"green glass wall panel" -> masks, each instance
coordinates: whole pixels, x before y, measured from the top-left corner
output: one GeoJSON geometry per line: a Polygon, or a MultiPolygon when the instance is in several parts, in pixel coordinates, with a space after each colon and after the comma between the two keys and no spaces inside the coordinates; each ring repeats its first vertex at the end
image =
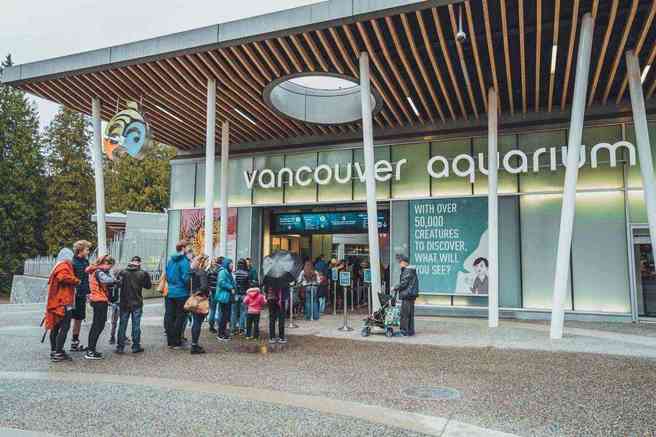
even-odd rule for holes
{"type": "Polygon", "coordinates": [[[567,130],[555,130],[551,131],[537,132],[518,135],[518,142],[519,148],[527,154],[529,171],[528,173],[523,173],[519,175],[519,183],[520,191],[524,193],[539,192],[562,191],[564,182],[564,177],[565,173],[561,158],[561,146],[567,144],[567,130]],[[547,148],[547,152],[540,155],[538,159],[540,172],[535,173],[533,171],[534,152],[543,147],[547,148]],[[557,147],[556,162],[557,167],[556,171],[552,171],[550,167],[551,157],[549,151],[550,147],[557,147]]]}
{"type": "MultiPolygon", "coordinates": [[[[289,184],[285,184],[284,199],[285,203],[317,202],[317,185],[314,181],[312,172],[303,176],[302,179],[310,179],[312,182],[305,186],[299,185],[296,180],[289,184]]],[[[317,153],[300,153],[298,154],[289,154],[285,156],[285,167],[290,168],[294,173],[298,169],[305,166],[310,168],[313,171],[317,166],[317,153]]]]}
{"type": "MultiPolygon", "coordinates": [[[[205,206],[205,162],[196,162],[196,173],[195,196],[195,207],[199,208],[205,206]]],[[[215,177],[215,182],[219,180],[218,177],[215,177]]]]}
{"type": "MultiPolygon", "coordinates": [[[[253,157],[248,157],[244,158],[234,158],[229,160],[229,206],[238,206],[249,205],[251,202],[251,190],[249,190],[244,176],[245,171],[251,172],[253,168],[253,157]]],[[[218,200],[220,191],[217,189],[215,196],[218,200]]],[[[220,168],[220,162],[216,166],[220,168]]]]}
{"type": "Polygon", "coordinates": [[[179,210],[168,210],[167,240],[167,255],[175,253],[175,246],[178,241],[180,237],[181,211],[179,210]]]}
{"type": "Polygon", "coordinates": [[[349,181],[343,184],[337,182],[335,178],[335,166],[339,164],[339,174],[340,178],[344,179],[348,173],[347,166],[351,164],[353,160],[353,150],[334,150],[332,151],[319,152],[318,157],[318,161],[319,165],[327,165],[333,169],[333,178],[329,184],[323,185],[319,185],[318,197],[320,202],[341,201],[345,201],[352,200],[353,190],[354,169],[351,169],[352,177],[349,181]]]}
{"type": "Polygon", "coordinates": [[[520,263],[521,257],[521,247],[519,213],[519,198],[515,196],[499,197],[499,303],[502,308],[521,308],[522,304],[522,286],[521,267],[520,263]]]}
{"type": "Polygon", "coordinates": [[[397,262],[394,261],[397,254],[404,254],[409,256],[409,201],[392,201],[390,204],[390,223],[391,229],[390,244],[391,252],[390,277],[391,285],[395,285],[400,275],[400,268],[397,262]]]}
{"type": "Polygon", "coordinates": [[[624,150],[620,148],[620,153],[618,153],[618,162],[616,167],[609,167],[610,157],[608,152],[604,151],[600,151],[597,155],[598,168],[591,168],[591,151],[594,146],[600,143],[608,143],[613,144],[618,141],[622,141],[622,129],[621,125],[611,125],[607,126],[583,128],[582,144],[586,146],[586,162],[584,166],[580,168],[577,185],[577,189],[598,189],[605,188],[610,189],[623,188],[624,184],[623,167],[622,162],[624,158],[624,150]]]}
{"type": "MultiPolygon", "coordinates": [[[[354,168],[353,179],[353,184],[354,200],[366,200],[366,187],[364,182],[361,182],[357,175],[357,173],[354,168]]],[[[389,199],[391,182],[390,181],[382,182],[376,182],[377,200],[385,200],[389,199]]],[[[375,161],[384,160],[390,160],[390,150],[389,146],[380,146],[374,148],[375,161]]],[[[353,163],[359,163],[364,173],[364,157],[362,149],[355,149],[353,163]]]]}
{"type": "MultiPolygon", "coordinates": [[[[483,168],[488,168],[488,146],[487,137],[477,137],[473,139],[473,155],[476,162],[477,171],[474,186],[474,194],[487,194],[488,190],[488,177],[484,174],[480,172],[479,153],[484,153],[483,168]]],[[[502,165],[498,173],[498,192],[503,194],[508,193],[516,193],[518,190],[518,176],[507,172],[503,170],[502,165]]],[[[516,135],[503,135],[498,138],[498,150],[501,157],[509,151],[516,148],[517,139],[516,135]]]]}
{"type": "MultiPolygon", "coordinates": [[[[521,243],[523,307],[530,309],[550,309],[552,305],[552,299],[561,208],[562,196],[555,194],[553,195],[526,195],[520,197],[521,243]]],[[[565,308],[572,310],[571,289],[571,281],[569,281],[565,308]]]]}
{"type": "MultiPolygon", "coordinates": [[[[628,188],[642,188],[642,179],[639,165],[640,161],[637,146],[634,129],[632,124],[627,124],[626,131],[627,140],[636,147],[636,166],[629,167],[628,178],[628,188]]],[[[656,121],[648,123],[650,141],[652,158],[656,167],[656,121]]]]}
{"type": "Polygon", "coordinates": [[[574,309],[578,311],[624,313],[630,312],[629,288],[629,276],[627,264],[627,253],[624,192],[590,192],[577,194],[576,209],[572,247],[572,273],[574,296],[574,309]]]}
{"type": "Polygon", "coordinates": [[[402,160],[407,160],[407,163],[401,166],[400,180],[396,181],[394,175],[396,168],[393,164],[392,183],[392,198],[428,197],[430,194],[430,177],[426,170],[426,163],[428,162],[430,154],[430,148],[429,143],[421,143],[419,144],[412,144],[398,145],[391,147],[391,159],[393,163],[397,163],[402,160]]]}
{"type": "Polygon", "coordinates": [[[191,162],[177,163],[173,160],[171,167],[171,181],[170,204],[170,208],[190,208],[194,207],[194,184],[196,167],[195,162],[191,162]]]}
{"type": "MultiPolygon", "coordinates": [[[[472,150],[471,142],[471,138],[461,138],[452,140],[435,142],[431,143],[431,158],[435,156],[442,156],[449,161],[449,176],[441,178],[430,178],[431,188],[431,193],[433,197],[444,196],[464,196],[472,194],[472,185],[467,177],[458,176],[453,174],[452,167],[452,161],[454,157],[463,154],[471,154],[472,150]]],[[[434,170],[438,172],[442,171],[443,165],[439,162],[434,165],[434,170]]]]}
{"type": "MultiPolygon", "coordinates": [[[[283,189],[277,185],[273,188],[263,188],[259,186],[259,175],[255,181],[253,193],[253,200],[254,204],[281,204],[283,201],[283,189]]],[[[283,155],[267,155],[254,158],[254,169],[260,170],[271,169],[275,176],[284,165],[284,160],[283,155]]],[[[264,182],[269,183],[268,177],[264,177],[264,182]]]]}
{"type": "Polygon", "coordinates": [[[644,224],[648,223],[646,208],[644,197],[644,191],[640,190],[631,190],[627,192],[628,196],[629,206],[629,216],[631,224],[644,224]]]}

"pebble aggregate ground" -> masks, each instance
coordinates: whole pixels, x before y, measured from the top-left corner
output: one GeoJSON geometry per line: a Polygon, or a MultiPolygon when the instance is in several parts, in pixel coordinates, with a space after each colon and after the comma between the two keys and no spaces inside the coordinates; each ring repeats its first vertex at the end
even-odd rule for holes
{"type": "MultiPolygon", "coordinates": [[[[78,355],[72,363],[49,364],[46,346],[39,343],[40,307],[0,311],[0,370],[17,372],[38,371],[154,377],[251,387],[374,405],[444,418],[523,436],[656,436],[656,359],[597,354],[471,347],[435,346],[373,341],[367,342],[311,336],[290,336],[290,343],[283,349],[263,354],[260,348],[241,339],[219,345],[205,329],[202,341],[208,353],[200,357],[166,349],[161,327],[161,305],[148,306],[144,323],[145,354],[118,356],[110,352],[106,331],[100,341],[108,359],[97,362],[86,362],[78,355]],[[427,386],[459,389],[461,398],[453,400],[417,400],[402,395],[404,389],[427,386]]],[[[342,435],[411,436],[419,434],[346,417],[334,416],[306,409],[175,390],[100,383],[90,385],[16,379],[3,380],[0,374],[0,427],[41,430],[60,435],[98,435],[342,435]],[[81,413],[89,425],[80,429],[81,413]]],[[[655,336],[656,326],[643,325],[623,331],[616,324],[609,329],[633,335],[655,336]]],[[[581,324],[583,329],[602,329],[605,324],[581,324]]],[[[430,321],[419,320],[418,329],[430,330],[430,321]]]]}

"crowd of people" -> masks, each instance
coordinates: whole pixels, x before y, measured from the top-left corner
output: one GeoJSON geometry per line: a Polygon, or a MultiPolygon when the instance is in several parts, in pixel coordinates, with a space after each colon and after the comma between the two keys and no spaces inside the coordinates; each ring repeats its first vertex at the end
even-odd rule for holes
{"type": "MultiPolygon", "coordinates": [[[[299,292],[298,299],[306,320],[318,320],[330,301],[332,281],[331,268],[338,271],[363,269],[369,266],[332,259],[329,263],[321,255],[314,261],[306,260],[293,288],[265,278],[260,285],[257,271],[249,258],[239,259],[236,264],[228,257],[211,258],[203,254],[194,256],[191,245],[184,241],[176,243],[176,252],[167,261],[159,286],[164,298],[164,329],[168,347],[172,350],[189,350],[193,355],[206,353],[200,342],[202,326],[206,319],[211,333],[221,342],[229,341],[236,336],[244,336],[246,340],[257,340],[260,336],[260,314],[267,305],[269,313],[269,343],[287,343],[285,332],[285,320],[292,293],[299,292]],[[191,323],[191,344],[188,348],[185,330],[191,323]]],[[[150,275],[141,268],[141,259],[137,256],[132,258],[125,269],[117,269],[115,259],[105,254],[90,264],[89,259],[91,243],[83,240],[75,243],[72,250],[65,248],[61,250],[48,281],[48,295],[44,320],[46,331],[50,331],[51,361],[56,362],[71,360],[71,356],[64,349],[71,322],[74,328],[69,352],[83,352],[85,360],[103,360],[103,354],[98,351],[98,341],[107,323],[108,314],[111,308],[111,330],[109,342],[118,354],[123,354],[129,344],[134,354],[144,352],[141,342],[141,320],[143,312],[143,289],[151,289],[152,283],[150,275]],[[81,322],[86,318],[87,303],[92,307],[92,320],[86,348],[80,341],[81,322]],[[127,325],[131,321],[131,337],[127,337],[127,325]]],[[[393,290],[402,302],[401,313],[401,332],[405,335],[414,335],[414,302],[418,288],[416,272],[402,255],[398,258],[401,268],[400,283],[393,290]]]]}

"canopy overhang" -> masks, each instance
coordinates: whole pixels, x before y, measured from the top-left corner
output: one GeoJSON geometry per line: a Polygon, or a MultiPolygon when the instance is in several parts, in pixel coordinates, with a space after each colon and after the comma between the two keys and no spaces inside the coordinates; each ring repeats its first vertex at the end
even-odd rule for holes
{"type": "MultiPolygon", "coordinates": [[[[102,118],[107,120],[130,100],[140,102],[157,140],[187,151],[200,151],[205,141],[206,97],[208,78],[217,80],[217,121],[231,121],[231,142],[235,150],[355,141],[362,138],[360,122],[341,124],[312,124],[285,117],[268,105],[263,94],[268,85],[285,76],[311,72],[325,72],[358,78],[358,54],[366,50],[370,55],[372,87],[382,101],[374,120],[376,138],[434,134],[485,125],[487,89],[497,88],[502,122],[534,122],[545,119],[565,120],[571,102],[578,37],[582,14],[590,11],[595,18],[593,55],[587,101],[590,113],[611,114],[629,110],[624,52],[634,49],[643,67],[654,63],[656,56],[656,0],[431,0],[332,0],[299,8],[59,58],[5,68],[2,82],[90,115],[93,96],[102,99],[102,118]],[[460,8],[467,39],[464,43],[456,41],[460,8]]],[[[648,108],[654,108],[656,66],[643,79],[648,108]]]]}

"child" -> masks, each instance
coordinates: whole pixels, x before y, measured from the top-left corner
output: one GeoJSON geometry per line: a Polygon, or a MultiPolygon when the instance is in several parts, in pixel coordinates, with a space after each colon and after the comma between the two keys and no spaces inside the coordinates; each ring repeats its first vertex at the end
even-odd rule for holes
{"type": "Polygon", "coordinates": [[[247,328],[246,335],[247,339],[259,339],[259,328],[260,314],[264,305],[267,303],[265,296],[261,293],[260,288],[248,288],[246,297],[243,302],[246,307],[247,305],[247,320],[246,324],[247,328]]]}

